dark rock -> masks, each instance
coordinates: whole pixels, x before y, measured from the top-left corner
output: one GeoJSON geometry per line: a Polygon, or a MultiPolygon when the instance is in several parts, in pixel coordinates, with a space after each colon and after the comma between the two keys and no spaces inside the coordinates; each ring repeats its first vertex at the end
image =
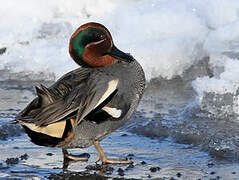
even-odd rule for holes
{"type": "Polygon", "coordinates": [[[28,154],[24,153],[26,154],[20,156],[20,159],[23,160],[27,160],[29,158],[28,154]]]}
{"type": "Polygon", "coordinates": [[[49,156],[53,156],[55,154],[51,153],[48,153],[45,155],[49,156]]]}
{"type": "Polygon", "coordinates": [[[236,172],[232,172],[232,174],[236,174],[236,172]]]}
{"type": "Polygon", "coordinates": [[[144,160],[143,162],[142,160],[141,165],[143,165],[147,164],[144,160]]]}
{"type": "Polygon", "coordinates": [[[106,166],[104,169],[104,173],[108,174],[106,175],[111,175],[113,173],[114,169],[114,168],[110,166],[106,166]]]}
{"type": "Polygon", "coordinates": [[[129,136],[127,134],[123,134],[121,135],[122,137],[129,136]]]}
{"type": "Polygon", "coordinates": [[[114,171],[114,168],[110,166],[107,166],[106,169],[106,171],[114,171]]]}
{"type": "Polygon", "coordinates": [[[54,180],[79,180],[77,179],[82,180],[107,180],[108,178],[98,174],[99,173],[90,174],[86,172],[76,172],[66,171],[65,173],[61,173],[57,174],[52,173],[49,177],[45,177],[45,179],[54,180]]]}
{"type": "Polygon", "coordinates": [[[216,174],[217,173],[213,171],[209,173],[211,174],[212,175],[216,174]]]}
{"type": "Polygon", "coordinates": [[[132,160],[132,157],[134,157],[134,154],[128,154],[127,157],[129,160],[132,160]]]}
{"type": "Polygon", "coordinates": [[[151,167],[150,170],[151,172],[155,172],[160,170],[162,168],[158,167],[151,167]]]}
{"type": "Polygon", "coordinates": [[[6,163],[9,165],[18,164],[19,162],[19,158],[7,158],[6,163]]]}
{"type": "Polygon", "coordinates": [[[208,167],[210,168],[214,166],[216,164],[212,163],[208,163],[208,167]]]}
{"type": "Polygon", "coordinates": [[[86,166],[86,169],[89,170],[97,170],[95,171],[100,170],[102,169],[101,165],[97,164],[95,165],[90,165],[86,166]]]}
{"type": "Polygon", "coordinates": [[[118,175],[123,176],[124,176],[124,170],[121,168],[120,168],[117,170],[118,174],[118,175]]]}
{"type": "Polygon", "coordinates": [[[6,47],[2,47],[1,49],[0,47],[0,55],[4,54],[6,52],[7,48],[6,47]]]}
{"type": "Polygon", "coordinates": [[[182,175],[179,171],[176,175],[177,177],[181,177],[182,175]]]}

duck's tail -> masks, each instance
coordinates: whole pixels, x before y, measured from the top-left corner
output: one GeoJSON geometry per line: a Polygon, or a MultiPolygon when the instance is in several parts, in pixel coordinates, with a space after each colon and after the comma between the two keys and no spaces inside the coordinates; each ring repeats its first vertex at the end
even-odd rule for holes
{"type": "Polygon", "coordinates": [[[67,119],[59,121],[43,126],[39,125],[35,122],[35,118],[42,110],[45,107],[53,102],[53,100],[50,93],[48,89],[42,85],[40,86],[42,87],[36,87],[36,92],[38,96],[38,97],[33,100],[27,107],[16,116],[14,121],[11,123],[18,123],[23,127],[25,131],[31,139],[32,142],[38,145],[45,146],[53,147],[58,146],[62,146],[69,137],[73,136],[73,132],[74,120],[72,119],[67,119]]]}

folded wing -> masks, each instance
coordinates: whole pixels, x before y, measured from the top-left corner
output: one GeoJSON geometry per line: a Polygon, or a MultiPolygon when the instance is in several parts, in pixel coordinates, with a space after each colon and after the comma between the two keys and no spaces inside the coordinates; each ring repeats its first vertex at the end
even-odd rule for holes
{"type": "MultiPolygon", "coordinates": [[[[111,96],[115,95],[117,91],[118,79],[100,79],[100,73],[94,73],[94,76],[91,76],[92,72],[87,69],[80,70],[69,73],[64,76],[51,87],[49,89],[43,86],[36,88],[36,90],[38,97],[33,100],[22,112],[17,115],[16,120],[27,123],[32,123],[39,127],[43,126],[47,126],[53,123],[64,120],[73,118],[76,119],[76,124],[80,123],[82,119],[86,116],[91,112],[98,108],[111,96]]],[[[106,106],[105,111],[109,113],[110,115],[116,113],[116,117],[118,112],[113,109],[106,106]]]]}

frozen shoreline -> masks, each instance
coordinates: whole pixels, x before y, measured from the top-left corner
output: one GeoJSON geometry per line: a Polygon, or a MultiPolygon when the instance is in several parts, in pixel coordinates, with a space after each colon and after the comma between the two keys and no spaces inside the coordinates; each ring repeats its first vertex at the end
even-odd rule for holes
{"type": "MultiPolygon", "coordinates": [[[[142,101],[137,111],[128,124],[111,135],[107,139],[103,140],[102,145],[108,156],[117,157],[125,157],[132,158],[135,166],[131,167],[118,165],[107,168],[103,174],[98,168],[94,169],[95,161],[97,158],[97,153],[93,147],[85,149],[74,149],[70,151],[76,154],[83,152],[88,152],[91,156],[89,162],[80,162],[71,164],[66,174],[62,175],[62,154],[60,149],[56,148],[49,148],[37,146],[31,143],[26,135],[19,129],[15,129],[19,133],[16,137],[9,134],[6,139],[0,141],[0,146],[2,155],[0,159],[0,175],[3,177],[16,177],[20,178],[29,177],[34,177],[54,179],[63,177],[92,177],[94,173],[101,175],[99,178],[104,178],[109,177],[145,179],[159,177],[163,179],[178,178],[178,175],[185,179],[200,178],[207,179],[219,177],[230,179],[236,178],[239,171],[238,157],[226,157],[227,153],[223,151],[217,154],[207,149],[203,149],[203,140],[209,138],[214,129],[205,129],[209,134],[199,134],[203,131],[204,123],[209,124],[206,118],[201,123],[197,124],[201,120],[192,116],[191,119],[183,113],[177,113],[187,106],[187,102],[195,98],[193,92],[185,83],[179,83],[177,78],[177,83],[173,81],[164,82],[162,81],[155,87],[148,88],[142,101]],[[27,158],[21,160],[21,157],[25,157],[25,152],[27,158]],[[85,168],[90,165],[90,171],[85,168]],[[156,89],[161,89],[160,94],[156,89]]],[[[2,116],[0,116],[0,129],[5,124],[12,120],[17,112],[21,109],[35,96],[31,83],[21,86],[10,84],[0,87],[0,94],[4,96],[4,101],[1,99],[0,109],[2,116]],[[13,109],[6,109],[9,105],[13,109]]],[[[215,136],[215,140],[220,143],[220,136],[215,136]]],[[[214,121],[210,123],[214,127],[218,123],[214,121]]],[[[211,147],[207,146],[213,149],[217,147],[210,143],[211,147]]],[[[189,111],[190,114],[196,111],[189,111]]],[[[10,127],[8,130],[13,131],[10,127]]]]}

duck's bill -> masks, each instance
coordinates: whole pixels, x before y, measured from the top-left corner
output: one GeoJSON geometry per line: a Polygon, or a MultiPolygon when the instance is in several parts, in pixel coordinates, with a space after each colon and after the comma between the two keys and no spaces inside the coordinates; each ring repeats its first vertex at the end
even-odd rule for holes
{"type": "Polygon", "coordinates": [[[114,45],[111,50],[108,54],[113,57],[116,58],[121,61],[130,62],[134,61],[133,55],[132,57],[130,54],[128,54],[123,52],[116,47],[114,45]]]}

